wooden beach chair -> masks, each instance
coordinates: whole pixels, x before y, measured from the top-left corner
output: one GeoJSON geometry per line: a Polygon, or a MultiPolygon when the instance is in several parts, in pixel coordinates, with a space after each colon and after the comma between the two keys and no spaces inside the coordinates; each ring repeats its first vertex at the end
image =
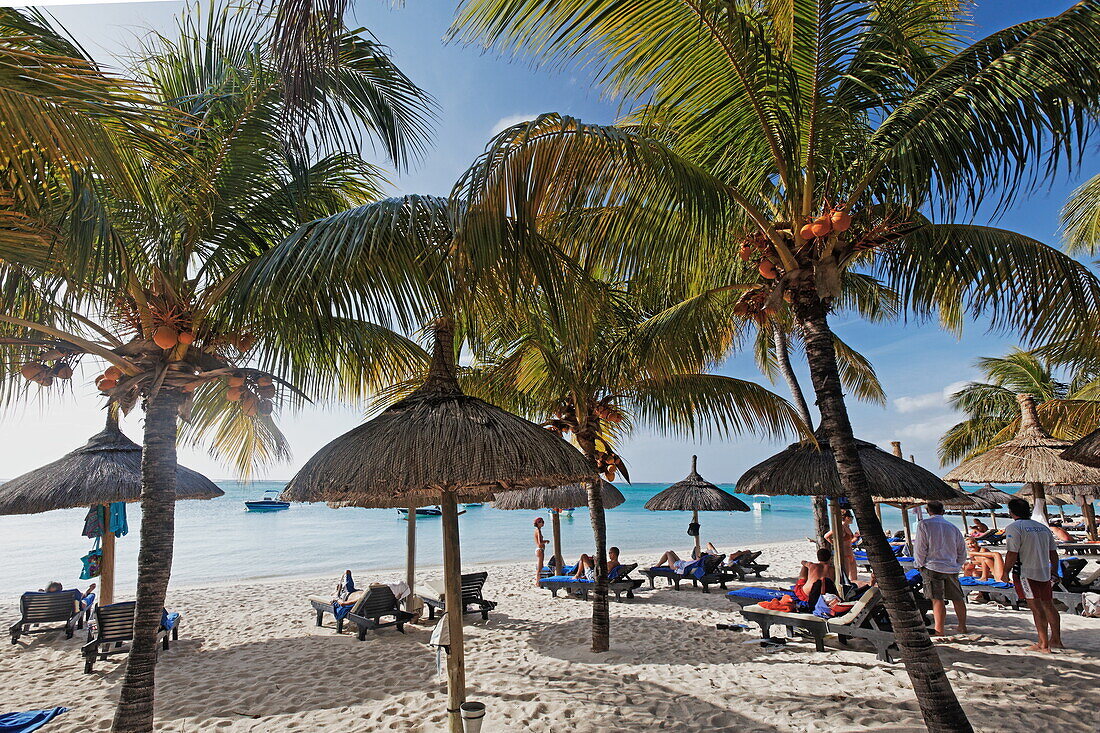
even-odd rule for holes
{"type": "Polygon", "coordinates": [[[358,629],[357,637],[359,641],[365,640],[366,632],[394,625],[400,633],[404,633],[404,624],[416,619],[416,615],[400,608],[399,602],[388,585],[372,585],[356,603],[345,618],[356,625],[358,629]],[[381,618],[393,616],[393,621],[383,622],[381,618]]]}
{"type": "MultiPolygon", "coordinates": [[[[129,652],[129,646],[125,643],[133,641],[133,628],[136,602],[130,601],[95,607],[93,620],[88,627],[88,640],[82,647],[81,651],[85,658],[84,674],[91,674],[96,660],[105,660],[108,656],[129,652]]],[[[157,634],[163,650],[169,649],[169,639],[177,641],[180,622],[178,614],[168,614],[166,610],[162,615],[162,622],[157,634]]]]}
{"type": "Polygon", "coordinates": [[[725,554],[704,554],[699,558],[692,561],[684,568],[683,572],[677,572],[673,567],[653,567],[638,571],[648,579],[650,588],[655,588],[655,578],[665,578],[676,591],[680,590],[680,583],[684,580],[691,580],[694,587],[702,586],[704,593],[709,593],[709,585],[718,585],[724,589],[726,581],[739,579],[735,574],[720,572],[720,565],[725,558],[725,554]]]}
{"type": "MultiPolygon", "coordinates": [[[[483,571],[477,573],[465,574],[461,575],[461,587],[462,591],[461,604],[463,614],[476,613],[481,613],[483,620],[487,620],[489,612],[497,606],[496,602],[485,600],[482,594],[483,587],[487,579],[488,573],[483,571]]],[[[434,619],[437,611],[442,612],[446,611],[446,599],[441,591],[436,597],[419,595],[429,610],[429,619],[434,619]]]]}
{"type": "Polygon", "coordinates": [[[56,626],[48,628],[31,628],[44,624],[62,623],[66,639],[72,638],[75,629],[83,628],[88,611],[81,607],[82,594],[76,589],[53,592],[26,592],[20,598],[20,620],[10,626],[11,643],[16,644],[21,635],[57,630],[56,626]]]}
{"type": "Polygon", "coordinates": [[[345,622],[350,614],[357,613],[366,599],[367,594],[365,591],[351,607],[340,609],[345,612],[338,614],[334,603],[334,599],[321,596],[309,596],[308,599],[316,615],[316,626],[320,627],[324,625],[326,614],[334,617],[336,633],[343,633],[345,622]]]}
{"type": "Polygon", "coordinates": [[[728,563],[721,566],[720,570],[736,575],[736,578],[730,578],[743,582],[747,580],[750,573],[757,578],[762,578],[762,572],[766,571],[770,566],[770,564],[762,564],[757,562],[763,551],[755,551],[749,555],[739,557],[728,563]]]}
{"type": "Polygon", "coordinates": [[[831,634],[837,635],[842,644],[846,644],[849,638],[861,638],[869,641],[874,645],[879,661],[893,662],[892,650],[896,648],[896,639],[885,618],[880,612],[882,608],[882,596],[878,588],[872,587],[843,615],[827,619],[807,613],[789,613],[769,610],[757,605],[743,607],[741,613],[746,619],[757,624],[761,630],[763,639],[771,639],[771,626],[778,625],[787,627],[789,636],[794,637],[800,632],[813,638],[816,651],[825,651],[824,638],[831,634]]]}
{"type": "MultiPolygon", "coordinates": [[[[569,575],[562,575],[542,578],[539,583],[540,587],[550,590],[553,597],[557,597],[558,590],[562,590],[571,593],[584,600],[588,599],[589,592],[594,585],[594,581],[583,578],[576,578],[569,575]]],[[[613,570],[613,577],[609,578],[608,588],[609,592],[614,593],[616,601],[621,602],[624,594],[627,598],[634,598],[634,590],[644,585],[644,580],[629,578],[629,573],[637,569],[637,563],[628,565],[621,565],[613,570]]]]}

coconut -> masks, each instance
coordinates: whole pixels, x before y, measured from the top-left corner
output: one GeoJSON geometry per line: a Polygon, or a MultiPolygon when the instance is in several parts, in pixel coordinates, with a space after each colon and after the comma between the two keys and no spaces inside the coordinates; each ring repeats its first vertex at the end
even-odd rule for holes
{"type": "Polygon", "coordinates": [[[799,232],[800,238],[807,240],[812,239],[816,236],[814,233],[812,224],[806,224],[800,228],[799,232]]]}
{"type": "Polygon", "coordinates": [[[270,399],[276,395],[276,388],[272,385],[261,385],[257,387],[256,393],[261,397],[270,399]]]}
{"type": "Polygon", "coordinates": [[[262,400],[258,402],[257,411],[260,416],[268,416],[272,414],[273,410],[273,403],[269,400],[262,400]]]}
{"type": "Polygon", "coordinates": [[[833,228],[827,216],[816,220],[809,225],[812,232],[815,237],[820,237],[827,236],[833,228]]]}
{"type": "Polygon", "coordinates": [[[45,368],[42,364],[35,362],[25,362],[22,366],[20,370],[21,375],[26,379],[30,381],[37,381],[41,375],[45,368]]]}
{"type": "Polygon", "coordinates": [[[244,391],[243,387],[235,386],[236,387],[231,387],[226,390],[226,399],[231,402],[235,402],[241,400],[244,391]]]}
{"type": "Polygon", "coordinates": [[[108,391],[112,389],[117,385],[117,381],[113,379],[105,378],[98,381],[97,386],[100,391],[104,392],[108,391]]]}
{"type": "Polygon", "coordinates": [[[103,374],[104,378],[115,380],[119,379],[123,374],[122,370],[118,367],[112,365],[107,368],[103,374]]]}
{"type": "Polygon", "coordinates": [[[830,216],[830,222],[834,230],[838,232],[844,232],[850,227],[851,221],[851,216],[843,210],[834,210],[830,216]]]}
{"type": "Polygon", "coordinates": [[[237,375],[233,375],[228,378],[227,382],[230,387],[243,387],[245,383],[245,378],[237,375]]]}
{"type": "Polygon", "coordinates": [[[165,350],[173,348],[177,345],[179,333],[168,326],[161,326],[154,331],[153,340],[157,346],[165,350]]]}
{"type": "Polygon", "coordinates": [[[259,406],[259,399],[249,391],[242,395],[240,402],[242,411],[243,413],[250,417],[254,417],[258,414],[259,406]]]}
{"type": "Polygon", "coordinates": [[[194,334],[185,330],[184,332],[179,333],[178,338],[179,343],[186,345],[189,345],[194,342],[195,338],[194,334]]]}
{"type": "Polygon", "coordinates": [[[754,249],[748,245],[741,245],[738,253],[741,260],[748,261],[752,256],[754,249]]]}
{"type": "Polygon", "coordinates": [[[761,259],[758,265],[758,271],[760,275],[767,279],[775,279],[778,273],[774,264],[769,259],[761,259]]]}
{"type": "Polygon", "coordinates": [[[270,386],[274,384],[272,377],[268,376],[260,376],[256,381],[259,386],[270,386]]]}
{"type": "Polygon", "coordinates": [[[55,376],[61,379],[65,380],[69,379],[73,376],[73,372],[72,368],[67,365],[62,364],[57,369],[56,367],[55,376]]]}

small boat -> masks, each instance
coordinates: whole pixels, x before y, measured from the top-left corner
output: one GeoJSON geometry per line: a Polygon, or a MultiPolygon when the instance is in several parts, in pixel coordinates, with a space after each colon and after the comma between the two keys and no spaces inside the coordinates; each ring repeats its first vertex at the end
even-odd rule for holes
{"type": "Polygon", "coordinates": [[[277,491],[273,490],[268,490],[260,500],[245,501],[246,510],[252,512],[270,512],[290,509],[290,503],[285,501],[281,501],[276,498],[277,491]]]}
{"type": "Polygon", "coordinates": [[[462,508],[475,508],[484,506],[484,504],[480,502],[475,503],[466,503],[462,504],[462,508]]]}
{"type": "MultiPolygon", "coordinates": [[[[442,512],[441,508],[437,506],[431,506],[429,507],[421,507],[415,509],[415,516],[441,516],[442,512]]],[[[397,508],[398,516],[407,517],[408,513],[408,508],[397,508]]]]}
{"type": "Polygon", "coordinates": [[[551,509],[547,509],[547,512],[551,514],[557,513],[561,517],[567,517],[571,518],[573,515],[574,508],[570,508],[566,509],[559,510],[551,509]]]}
{"type": "Polygon", "coordinates": [[[771,506],[769,497],[765,495],[753,495],[753,510],[757,512],[771,511],[771,506]]]}

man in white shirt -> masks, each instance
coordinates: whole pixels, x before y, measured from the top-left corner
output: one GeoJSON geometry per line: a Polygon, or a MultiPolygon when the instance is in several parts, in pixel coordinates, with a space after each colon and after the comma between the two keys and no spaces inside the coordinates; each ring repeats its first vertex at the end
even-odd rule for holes
{"type": "Polygon", "coordinates": [[[1006,526],[1006,547],[1005,568],[1011,568],[1012,576],[1019,597],[1025,600],[1032,612],[1039,641],[1027,650],[1049,653],[1052,648],[1063,648],[1060,632],[1060,617],[1052,596],[1053,584],[1059,562],[1055,541],[1052,533],[1046,525],[1031,519],[1032,511],[1027,501],[1017,498],[1008,501],[1008,509],[1015,521],[1006,526]]]}
{"type": "Polygon", "coordinates": [[[943,517],[944,507],[940,501],[929,501],[925,507],[930,516],[917,524],[914,539],[914,555],[915,565],[921,572],[926,592],[932,600],[935,636],[945,636],[946,601],[951,600],[958,620],[957,633],[967,633],[965,595],[958,577],[961,568],[967,557],[966,547],[961,531],[943,517]]]}

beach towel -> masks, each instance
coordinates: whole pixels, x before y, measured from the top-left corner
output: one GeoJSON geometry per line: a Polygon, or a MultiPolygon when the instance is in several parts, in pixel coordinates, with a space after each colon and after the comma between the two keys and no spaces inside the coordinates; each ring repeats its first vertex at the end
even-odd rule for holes
{"type": "Polygon", "coordinates": [[[760,607],[771,610],[790,613],[797,610],[797,603],[795,599],[787,594],[783,596],[759,603],[760,607]]]}
{"type": "Polygon", "coordinates": [[[27,733],[38,729],[54,718],[68,710],[64,707],[57,707],[50,709],[0,714],[0,733],[27,733]]]}
{"type": "Polygon", "coordinates": [[[117,537],[125,536],[128,532],[128,528],[126,512],[126,506],[124,502],[115,502],[110,504],[109,511],[110,516],[108,530],[117,537]]]}
{"type": "Polygon", "coordinates": [[[164,629],[171,631],[176,625],[181,617],[181,614],[177,612],[168,613],[165,609],[162,614],[161,624],[164,629]]]}
{"type": "Polygon", "coordinates": [[[350,570],[347,570],[338,581],[334,593],[334,599],[342,601],[346,601],[350,594],[356,590],[353,578],[350,570]]]}
{"type": "Polygon", "coordinates": [[[104,532],[105,521],[103,509],[101,505],[90,507],[86,516],[82,535],[89,538],[101,538],[104,532]]]}

